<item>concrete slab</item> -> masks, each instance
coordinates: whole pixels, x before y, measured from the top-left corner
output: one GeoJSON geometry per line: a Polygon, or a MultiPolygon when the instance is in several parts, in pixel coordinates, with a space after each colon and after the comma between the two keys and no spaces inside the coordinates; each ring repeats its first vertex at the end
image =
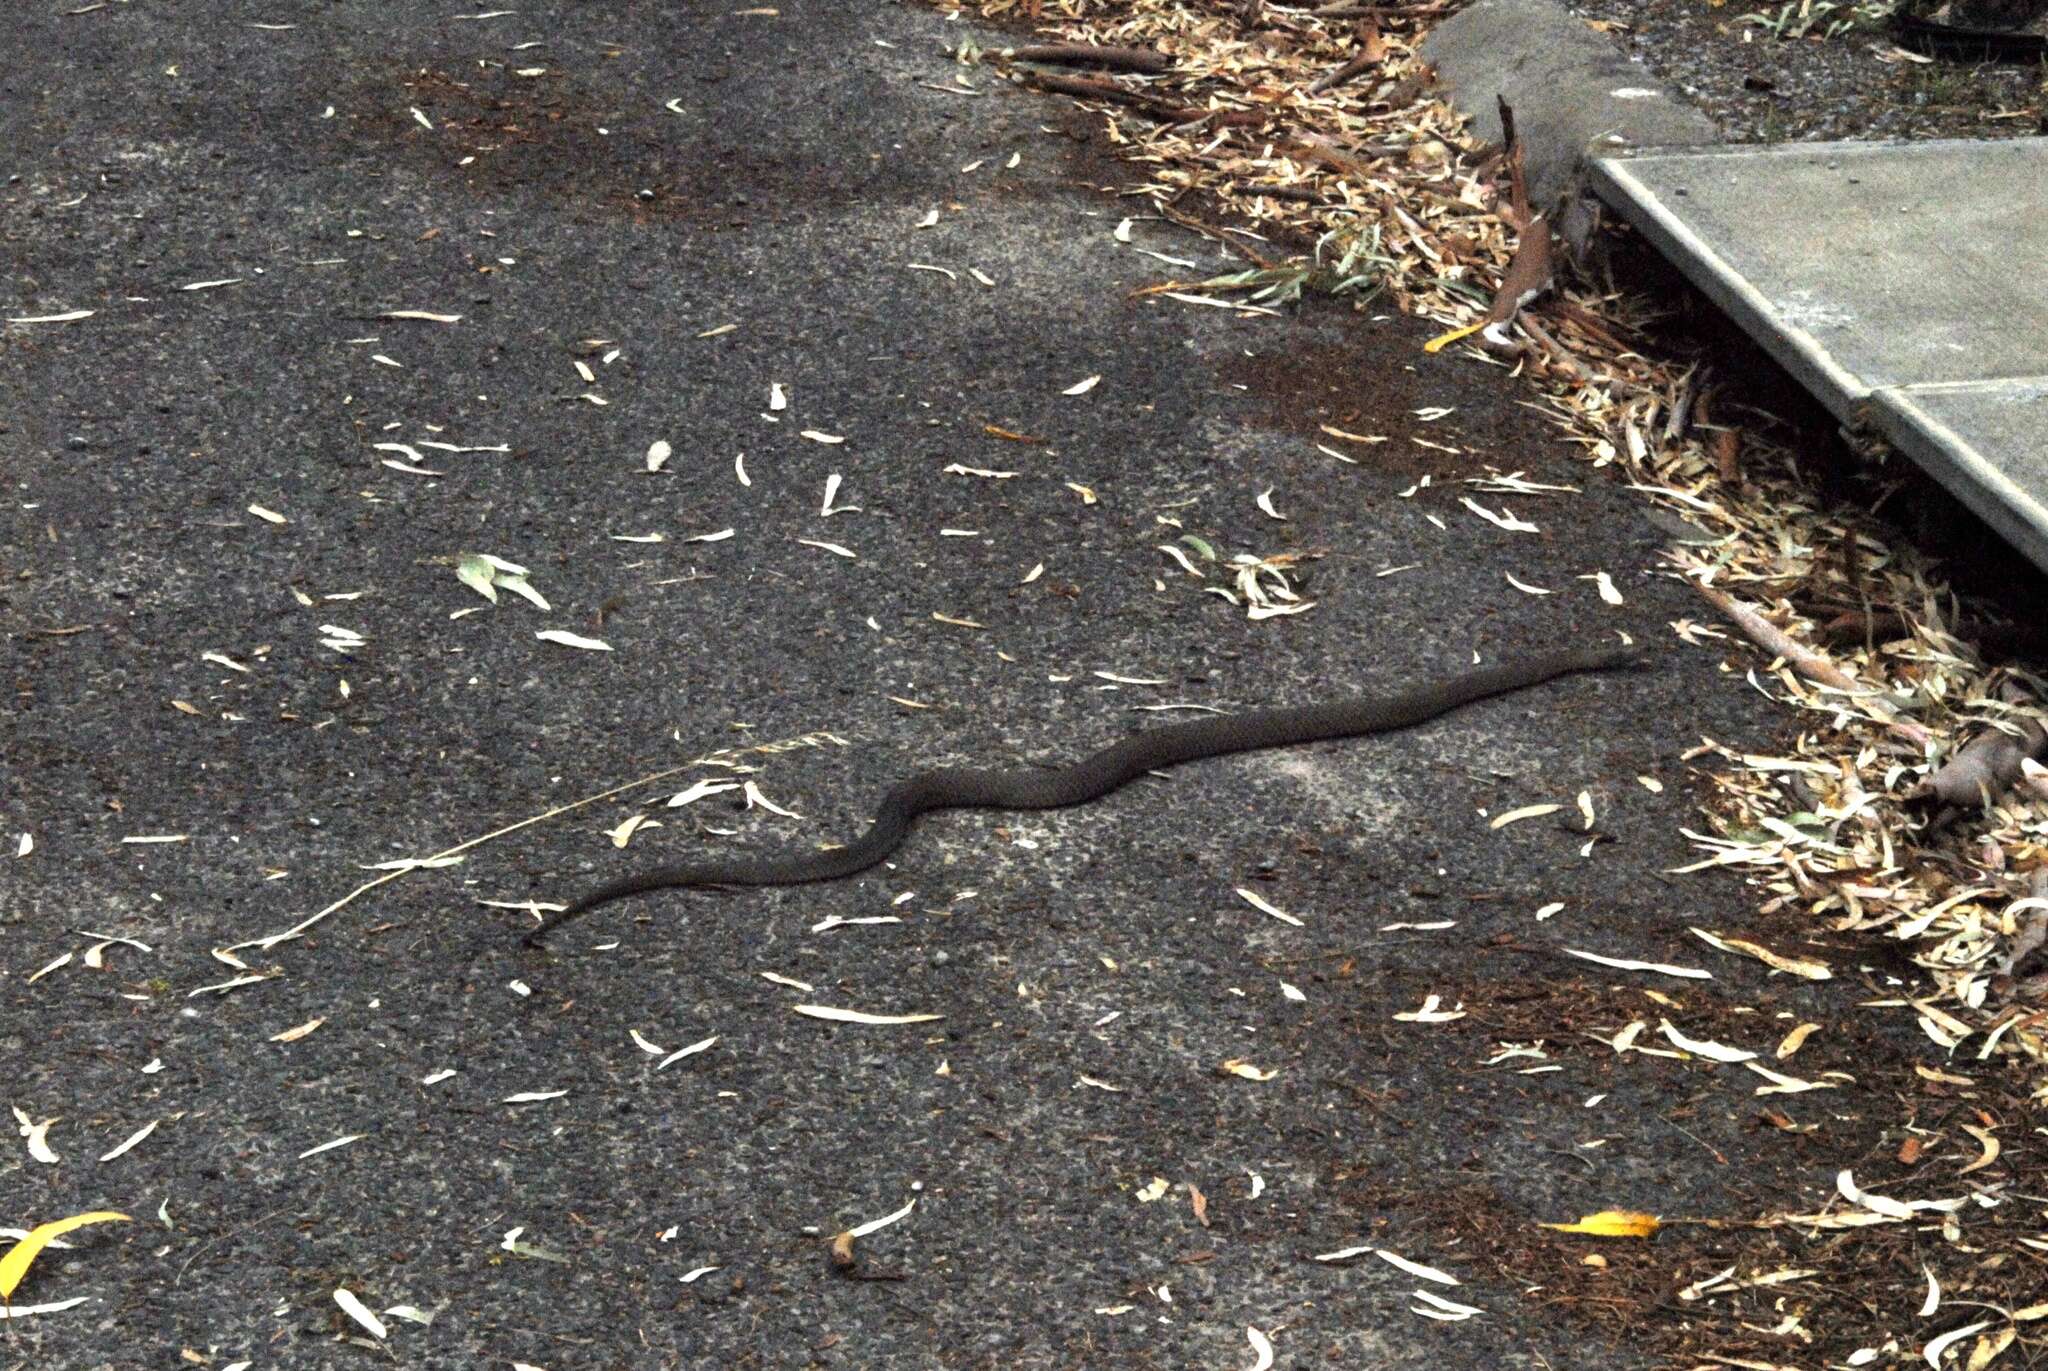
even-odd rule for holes
{"type": "Polygon", "coordinates": [[[1893,444],[1931,472],[1977,514],[2038,565],[2048,569],[2048,374],[2031,378],[1882,388],[1871,397],[1870,417],[1893,444]]]}
{"type": "MultiPolygon", "coordinates": [[[[1514,110],[1532,199],[1538,207],[1555,210],[1580,187],[1581,166],[1591,151],[1712,144],[1720,140],[1719,129],[1608,40],[1552,0],[1479,0],[1438,26],[1423,43],[1422,54],[1435,65],[1452,101],[1473,119],[1475,133],[1496,143],[1503,138],[1496,97],[1505,98],[1514,110]]],[[[1556,219],[1570,234],[1569,214],[1556,219]]]]}
{"type": "Polygon", "coordinates": [[[2015,190],[2048,182],[2048,138],[1993,142],[1839,143],[1717,148],[1598,157],[1589,166],[1594,191],[1634,223],[1845,423],[1867,416],[2039,564],[2048,567],[2048,426],[2042,423],[2040,338],[2048,331],[2048,297],[2014,283],[2015,264],[2048,261],[2048,228],[2018,212],[2015,190]]]}

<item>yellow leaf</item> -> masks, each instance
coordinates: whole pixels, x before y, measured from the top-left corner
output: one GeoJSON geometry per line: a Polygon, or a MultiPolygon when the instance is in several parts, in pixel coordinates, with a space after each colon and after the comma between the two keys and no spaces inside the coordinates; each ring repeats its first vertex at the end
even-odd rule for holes
{"type": "Polygon", "coordinates": [[[1449,344],[1479,331],[1486,326],[1487,320],[1483,319],[1475,323],[1443,334],[1424,344],[1425,353],[1435,354],[1449,344]]]}
{"type": "Polygon", "coordinates": [[[0,1298],[9,1300],[36,1257],[50,1240],[83,1226],[110,1221],[131,1221],[128,1215],[110,1211],[96,1211],[76,1215],[37,1226],[0,1258],[0,1298]]]}
{"type": "Polygon", "coordinates": [[[1648,1238],[1660,1228],[1662,1222],[1655,1216],[1638,1212],[1609,1210],[1588,1215],[1574,1223],[1566,1224],[1545,1223],[1541,1226],[1562,1232],[1579,1233],[1605,1237],[1648,1238]]]}

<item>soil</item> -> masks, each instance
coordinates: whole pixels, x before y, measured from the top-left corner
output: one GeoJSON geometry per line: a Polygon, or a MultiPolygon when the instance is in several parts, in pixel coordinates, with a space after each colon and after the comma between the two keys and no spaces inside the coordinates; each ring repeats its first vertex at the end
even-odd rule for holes
{"type": "Polygon", "coordinates": [[[2007,138],[2048,132],[2043,69],[2027,64],[1977,64],[1905,54],[1892,39],[1885,7],[1799,0],[1750,6],[1744,0],[1568,0],[1572,11],[1612,35],[1656,75],[1685,94],[1739,143],[1845,139],[2007,138]],[[1798,35],[1802,3],[1808,16],[1819,14],[1814,32],[1798,35]],[[1789,11],[1793,17],[1782,38],[1773,35],[1772,24],[1789,11]],[[1839,21],[1851,27],[1830,36],[1826,27],[1839,21]]]}

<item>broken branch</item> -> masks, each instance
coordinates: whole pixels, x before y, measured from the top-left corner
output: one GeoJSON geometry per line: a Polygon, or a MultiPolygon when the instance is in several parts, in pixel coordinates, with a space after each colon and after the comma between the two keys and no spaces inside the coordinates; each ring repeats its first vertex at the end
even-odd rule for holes
{"type": "MultiPolygon", "coordinates": [[[[2048,753],[2048,733],[2039,720],[2029,719],[2018,724],[2015,733],[1993,726],[1954,752],[1949,759],[1903,797],[1907,806],[1937,811],[1989,806],[2022,779],[2025,763],[2048,753]]],[[[2045,787],[2033,780],[2026,788],[2037,797],[2045,787]]]]}
{"type": "Polygon", "coordinates": [[[1380,65],[1385,57],[1385,47],[1381,40],[1376,21],[1369,18],[1362,27],[1360,50],[1353,58],[1319,78],[1308,87],[1309,94],[1319,94],[1345,83],[1370,68],[1380,65]]]}
{"type": "Polygon", "coordinates": [[[1797,642],[1770,621],[1757,609],[1693,578],[1694,588],[1757,644],[1790,664],[1798,673],[1829,688],[1866,699],[1879,711],[1888,729],[1924,753],[1933,746],[1933,736],[1924,726],[1894,716],[1887,702],[1874,698],[1875,692],[1855,681],[1827,658],[1797,642]]]}
{"type": "Polygon", "coordinates": [[[1050,43],[1029,45],[1005,51],[1004,56],[1012,60],[1059,65],[1088,65],[1127,71],[1156,74],[1170,71],[1174,65],[1173,57],[1155,49],[1127,46],[1099,46],[1082,43],[1050,43]]]}

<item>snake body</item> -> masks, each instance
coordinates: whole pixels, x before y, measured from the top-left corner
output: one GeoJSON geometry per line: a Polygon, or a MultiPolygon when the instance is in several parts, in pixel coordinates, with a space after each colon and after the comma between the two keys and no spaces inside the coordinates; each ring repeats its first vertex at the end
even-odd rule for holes
{"type": "Polygon", "coordinates": [[[1219,755],[1397,730],[1429,720],[1473,701],[1520,690],[1567,674],[1625,669],[1643,664],[1634,650],[1616,648],[1572,650],[1529,657],[1430,682],[1384,697],[1360,697],[1178,723],[1133,735],[1062,768],[1002,770],[943,768],[920,772],[886,792],[871,827],[853,843],[832,849],[757,859],[710,860],[663,867],[620,878],[587,894],[542,923],[526,939],[530,946],[590,910],[622,898],[662,889],[796,885],[844,878],[876,865],[901,846],[916,818],[929,811],[963,808],[1038,810],[1068,807],[1103,797],[1148,771],[1219,755]]]}

